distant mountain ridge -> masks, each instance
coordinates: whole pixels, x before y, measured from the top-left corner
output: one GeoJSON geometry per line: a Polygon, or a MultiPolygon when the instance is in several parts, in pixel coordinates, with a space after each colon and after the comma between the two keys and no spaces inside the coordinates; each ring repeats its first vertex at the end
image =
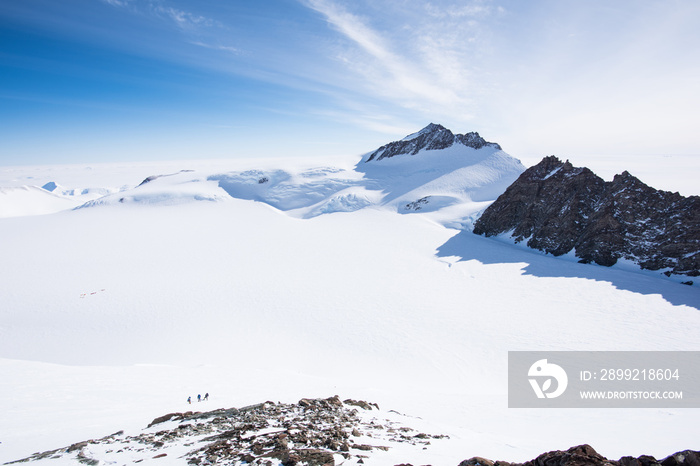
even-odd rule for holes
{"type": "Polygon", "coordinates": [[[574,167],[569,161],[563,162],[553,155],[528,169],[492,204],[483,213],[474,226],[474,233],[489,236],[509,233],[516,242],[527,241],[527,246],[558,256],[574,251],[581,262],[593,262],[606,266],[614,265],[620,258],[632,261],[644,269],[663,270],[667,274],[700,276],[700,196],[684,197],[677,193],[656,190],[625,171],[608,183],[587,168],[574,167]]]}
{"type": "Polygon", "coordinates": [[[41,181],[44,187],[0,188],[0,218],[7,217],[52,213],[75,208],[89,208],[107,205],[170,205],[194,202],[226,202],[232,198],[262,202],[295,217],[310,218],[325,214],[356,211],[366,208],[382,208],[404,213],[436,214],[442,224],[458,225],[484,207],[479,202],[491,202],[526,169],[521,162],[503,151],[499,145],[485,140],[475,132],[456,134],[439,124],[430,123],[419,131],[363,154],[359,160],[349,157],[337,166],[293,161],[279,165],[269,161],[222,164],[215,168],[208,163],[200,167],[188,162],[186,169],[170,164],[164,170],[141,174],[135,179],[114,180],[109,186],[93,188],[77,187],[59,178],[41,181]]]}
{"type": "Polygon", "coordinates": [[[501,150],[498,144],[487,142],[476,133],[454,134],[443,126],[432,123],[419,131],[397,141],[365,154],[352,166],[346,163],[342,167],[310,165],[281,167],[277,165],[251,166],[243,170],[220,169],[190,170],[173,170],[148,176],[139,184],[85,203],[81,207],[122,204],[176,204],[197,201],[225,202],[233,198],[262,202],[297,218],[310,218],[326,214],[357,211],[366,208],[378,208],[394,210],[399,213],[417,213],[434,216],[442,224],[458,225],[483,208],[482,202],[491,202],[526,169],[520,161],[501,150]],[[371,154],[385,154],[366,164],[371,154]]]}
{"type": "Polygon", "coordinates": [[[484,139],[476,132],[471,132],[464,134],[454,134],[448,129],[438,124],[431,123],[418,132],[410,135],[399,141],[395,141],[382,146],[376,150],[367,158],[366,162],[388,158],[403,154],[415,155],[422,150],[442,150],[451,147],[456,144],[460,144],[473,149],[480,149],[483,147],[491,147],[497,150],[502,150],[500,145],[496,143],[488,142],[484,139]]]}

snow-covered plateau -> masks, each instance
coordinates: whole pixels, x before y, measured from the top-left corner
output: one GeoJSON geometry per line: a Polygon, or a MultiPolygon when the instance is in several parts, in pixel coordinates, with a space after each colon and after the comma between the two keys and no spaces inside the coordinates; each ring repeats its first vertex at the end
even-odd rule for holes
{"type": "MultiPolygon", "coordinates": [[[[323,161],[276,159],[0,168],[0,463],[122,431],[138,436],[153,419],[166,413],[238,407],[269,401],[293,404],[303,398],[359,399],[379,404],[379,415],[440,438],[414,445],[403,444],[368,455],[365,465],[421,464],[454,465],[473,456],[523,462],[543,452],[588,443],[607,458],[646,454],[660,458],[683,449],[699,449],[700,425],[696,409],[508,409],[507,404],[507,351],[524,350],[700,350],[700,289],[623,263],[609,268],[556,257],[468,232],[474,220],[526,167],[492,144],[478,149],[455,146],[374,160],[341,157],[323,161]],[[186,402],[209,392],[209,401],[186,402]]],[[[170,454],[167,458],[141,458],[143,463],[186,464],[186,460],[170,454]]],[[[72,464],[67,456],[46,464],[72,464]]],[[[101,464],[123,464],[103,458],[101,464]]]]}

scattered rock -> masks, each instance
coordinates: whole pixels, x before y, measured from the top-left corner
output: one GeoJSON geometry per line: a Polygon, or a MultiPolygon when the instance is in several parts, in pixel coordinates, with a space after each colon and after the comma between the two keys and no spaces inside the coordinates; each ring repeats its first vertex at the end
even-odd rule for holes
{"type": "Polygon", "coordinates": [[[380,407],[375,403],[369,403],[365,401],[359,400],[347,399],[342,402],[348,405],[356,406],[366,410],[372,410],[374,406],[377,410],[380,407]]]}
{"type": "Polygon", "coordinates": [[[374,450],[389,450],[388,446],[355,445],[350,438],[366,436],[388,443],[393,442],[424,446],[429,444],[428,439],[439,437],[423,434],[418,439],[406,435],[407,429],[390,420],[368,415],[378,405],[364,401],[347,399],[344,404],[337,395],[329,398],[304,398],[295,404],[276,403],[269,401],[240,408],[222,409],[206,412],[171,413],[155,418],[147,427],[159,426],[159,431],[147,430],[135,436],[124,436],[123,431],[99,439],[76,443],[66,448],[36,454],[19,461],[31,461],[51,457],[75,459],[84,464],[97,464],[104,458],[93,458],[94,453],[85,448],[91,444],[108,445],[105,449],[97,448],[93,451],[109,451],[110,461],[128,456],[129,463],[172,456],[171,448],[177,445],[177,456],[185,458],[188,464],[202,466],[208,464],[238,464],[242,462],[262,466],[281,464],[288,466],[335,466],[335,455],[342,455],[346,460],[369,457],[357,454],[358,450],[370,454],[374,450]],[[184,455],[181,448],[191,447],[184,455]]]}
{"type": "Polygon", "coordinates": [[[88,445],[88,441],[82,441],[84,442],[80,442],[73,444],[67,448],[67,452],[70,453],[74,451],[80,450],[88,445]]]}
{"type": "Polygon", "coordinates": [[[79,463],[84,464],[88,466],[96,466],[100,464],[99,460],[90,457],[85,454],[83,450],[82,450],[77,454],[77,459],[79,463]]]}
{"type": "Polygon", "coordinates": [[[597,465],[605,465],[610,464],[608,460],[596,452],[590,445],[585,444],[579,446],[573,447],[564,452],[558,450],[545,453],[539,456],[534,460],[524,463],[524,466],[574,466],[597,465]]]}
{"type": "Polygon", "coordinates": [[[147,427],[151,427],[157,424],[158,424],[169,421],[169,420],[174,419],[176,420],[181,419],[184,417],[184,413],[171,413],[155,418],[147,427]]]}
{"type": "Polygon", "coordinates": [[[311,407],[312,403],[311,404],[311,400],[304,398],[305,399],[301,399],[298,403],[299,406],[306,408],[311,407]]]}
{"type": "Polygon", "coordinates": [[[408,203],[404,206],[405,210],[410,210],[417,211],[422,209],[424,205],[428,205],[430,196],[426,196],[415,201],[408,203]]]}
{"type": "Polygon", "coordinates": [[[301,462],[308,464],[310,466],[323,466],[328,465],[335,466],[335,461],[332,453],[324,450],[318,449],[304,449],[302,450],[296,450],[296,454],[301,462]]]}
{"type": "Polygon", "coordinates": [[[619,463],[620,466],[659,466],[659,464],[654,457],[644,455],[637,458],[631,456],[627,456],[620,458],[619,463]]]}
{"type": "Polygon", "coordinates": [[[664,459],[660,462],[662,466],[700,466],[700,451],[685,450],[673,454],[664,459]]]}

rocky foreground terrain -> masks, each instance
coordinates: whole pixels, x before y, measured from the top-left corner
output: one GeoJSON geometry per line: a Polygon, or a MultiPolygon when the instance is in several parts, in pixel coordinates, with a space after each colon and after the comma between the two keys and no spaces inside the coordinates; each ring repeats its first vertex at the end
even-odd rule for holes
{"type": "Polygon", "coordinates": [[[608,183],[587,168],[574,167],[569,161],[563,162],[554,156],[550,156],[528,169],[492,204],[487,208],[474,225],[474,233],[489,236],[509,233],[516,242],[526,241],[527,246],[558,256],[574,251],[580,262],[611,266],[621,259],[630,260],[647,270],[658,270],[664,273],[691,276],[700,276],[700,196],[684,197],[677,193],[656,190],[625,171],[608,183]]]}
{"type": "MultiPolygon", "coordinates": [[[[387,458],[374,457],[401,444],[425,450],[435,441],[450,437],[420,432],[379,415],[379,408],[376,404],[348,399],[343,402],[336,396],[325,399],[303,399],[295,404],[267,402],[242,408],[221,409],[207,412],[172,413],[156,418],[138,435],[127,435],[122,431],[102,438],[79,442],[64,448],[34,454],[30,457],[4,464],[41,463],[54,464],[57,459],[63,460],[58,464],[71,463],[88,465],[149,463],[158,460],[162,464],[218,465],[321,466],[372,464],[375,458],[385,465],[387,458]]],[[[590,445],[580,445],[565,451],[551,451],[524,463],[512,463],[475,457],[463,461],[457,466],[700,466],[700,452],[689,450],[675,453],[660,461],[651,456],[623,457],[618,460],[610,460],[600,455],[590,445]]],[[[395,466],[411,466],[410,450],[404,450],[408,458],[395,466]]]]}
{"type": "Polygon", "coordinates": [[[103,438],[84,441],[62,448],[37,454],[8,464],[41,461],[51,464],[53,459],[73,460],[77,463],[89,465],[108,464],[129,464],[163,458],[163,464],[220,465],[252,464],[269,466],[281,464],[285,466],[302,465],[316,466],[342,464],[362,464],[375,453],[388,451],[398,444],[408,444],[418,448],[426,448],[432,441],[448,437],[420,432],[382,417],[376,404],[348,399],[343,402],[336,396],[325,399],[303,399],[295,404],[267,402],[238,409],[234,408],[202,412],[171,413],[155,419],[139,435],[127,435],[121,431],[103,438]]]}

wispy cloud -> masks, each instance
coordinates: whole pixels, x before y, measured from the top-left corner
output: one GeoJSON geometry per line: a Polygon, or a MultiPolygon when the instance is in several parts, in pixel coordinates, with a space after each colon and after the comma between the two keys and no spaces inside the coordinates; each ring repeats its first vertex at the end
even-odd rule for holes
{"type": "Polygon", "coordinates": [[[199,41],[192,41],[191,44],[208,49],[222,51],[238,55],[242,53],[240,49],[232,46],[218,45],[211,44],[199,41]]]}
{"type": "Polygon", "coordinates": [[[199,65],[294,90],[287,107],[297,106],[333,121],[386,133],[398,133],[428,121],[440,122],[454,129],[513,134],[514,145],[538,147],[543,139],[591,144],[585,134],[621,133],[626,126],[629,141],[650,130],[662,127],[680,139],[697,106],[697,86],[691,78],[697,66],[691,56],[700,35],[693,29],[700,7],[669,9],[654,3],[640,5],[633,1],[612,5],[604,0],[568,4],[507,2],[503,0],[297,0],[301,16],[281,19],[269,10],[223,10],[175,0],[98,0],[112,7],[126,9],[171,27],[185,46],[171,48],[199,65]],[[600,116],[603,108],[606,116],[617,115],[614,125],[600,116]],[[307,21],[310,13],[317,21],[307,21]]]}
{"type": "Polygon", "coordinates": [[[466,4],[440,5],[428,3],[409,12],[396,8],[380,17],[367,18],[352,12],[335,0],[303,0],[305,5],[323,15],[329,25],[348,41],[349,46],[339,52],[335,52],[338,59],[349,71],[359,77],[353,85],[363,86],[378,98],[385,99],[394,104],[423,114],[425,118],[443,118],[462,121],[470,120],[476,111],[474,95],[482,89],[472,81],[478,56],[475,52],[479,38],[479,19],[492,14],[492,8],[480,1],[466,4]]]}
{"type": "Polygon", "coordinates": [[[327,0],[309,0],[309,5],[314,9],[324,15],[329,23],[333,27],[374,59],[370,67],[360,65],[359,61],[350,63],[355,69],[366,72],[369,78],[376,78],[376,82],[370,83],[386,94],[404,98],[407,105],[411,105],[414,98],[434,100],[444,104],[455,99],[455,95],[448,89],[441,88],[437,83],[423,75],[420,64],[412,63],[410,59],[395,51],[389,41],[378,32],[369,27],[360,17],[349,12],[339,5],[327,0]]]}
{"type": "Polygon", "coordinates": [[[155,17],[167,20],[171,22],[181,29],[189,30],[200,27],[220,26],[218,22],[210,18],[177,8],[170,6],[162,0],[147,0],[144,2],[138,3],[131,0],[99,0],[109,5],[120,8],[128,8],[135,12],[143,14],[149,14],[155,17]]]}
{"type": "Polygon", "coordinates": [[[424,6],[426,13],[432,17],[444,19],[445,18],[459,19],[489,15],[492,11],[492,6],[485,3],[466,4],[437,5],[431,2],[427,2],[424,6]]]}
{"type": "Polygon", "coordinates": [[[416,126],[414,122],[409,123],[396,118],[394,115],[387,115],[376,112],[372,112],[342,111],[325,109],[314,112],[314,113],[324,118],[366,129],[378,133],[397,135],[404,135],[409,134],[415,130],[416,126]]]}
{"type": "Polygon", "coordinates": [[[203,26],[208,27],[214,26],[217,23],[212,19],[168,6],[154,5],[152,7],[155,13],[171,20],[179,27],[185,29],[190,29],[190,28],[203,26]]]}
{"type": "Polygon", "coordinates": [[[130,0],[100,0],[104,3],[114,6],[119,7],[123,7],[127,6],[130,2],[130,0]]]}

